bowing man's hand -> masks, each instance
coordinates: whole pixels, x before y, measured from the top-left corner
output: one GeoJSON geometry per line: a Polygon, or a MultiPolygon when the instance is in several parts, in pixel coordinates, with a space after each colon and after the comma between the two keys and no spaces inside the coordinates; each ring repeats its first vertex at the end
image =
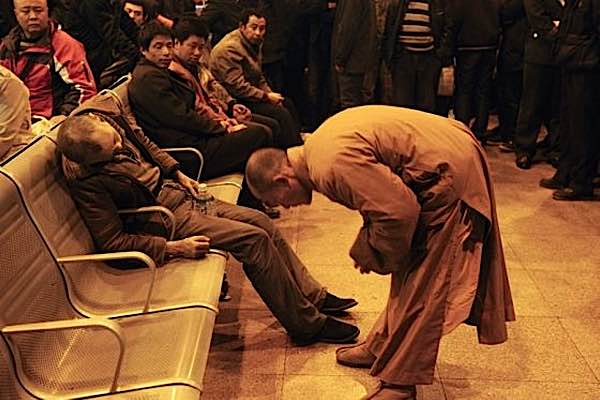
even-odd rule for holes
{"type": "Polygon", "coordinates": [[[361,274],[368,274],[372,271],[367,267],[365,267],[360,265],[356,263],[355,262],[354,267],[359,270],[361,274]]]}

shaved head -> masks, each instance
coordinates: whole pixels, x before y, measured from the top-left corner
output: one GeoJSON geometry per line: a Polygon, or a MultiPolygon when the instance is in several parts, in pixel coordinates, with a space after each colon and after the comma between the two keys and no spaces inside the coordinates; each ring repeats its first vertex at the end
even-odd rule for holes
{"type": "Polygon", "coordinates": [[[247,185],[254,196],[270,206],[279,206],[290,207],[302,204],[309,204],[312,199],[312,187],[301,182],[292,167],[284,150],[272,148],[258,149],[251,156],[246,164],[245,178],[247,185]]]}
{"type": "Polygon", "coordinates": [[[281,172],[284,166],[287,162],[287,156],[284,150],[273,148],[266,148],[255,151],[250,157],[246,165],[245,178],[249,187],[254,195],[259,198],[273,188],[274,183],[274,177],[281,172]]]}

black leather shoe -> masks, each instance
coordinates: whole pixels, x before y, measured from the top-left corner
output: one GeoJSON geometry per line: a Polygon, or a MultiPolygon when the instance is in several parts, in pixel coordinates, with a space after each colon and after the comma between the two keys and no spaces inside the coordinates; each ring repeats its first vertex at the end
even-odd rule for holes
{"type": "Polygon", "coordinates": [[[333,313],[338,313],[344,311],[353,307],[359,303],[355,299],[351,298],[340,298],[334,295],[327,293],[322,306],[321,305],[320,311],[326,314],[333,313]]]}
{"type": "Polygon", "coordinates": [[[299,346],[309,345],[318,342],[343,344],[341,343],[354,343],[356,338],[359,336],[360,332],[359,328],[353,325],[328,316],[325,321],[324,325],[318,334],[309,339],[300,340],[296,339],[294,341],[299,346]]]}
{"type": "Polygon", "coordinates": [[[331,317],[327,317],[324,325],[319,334],[315,337],[316,341],[328,343],[349,343],[354,342],[357,337],[359,336],[360,332],[359,328],[353,325],[331,317]]]}
{"type": "Polygon", "coordinates": [[[516,165],[518,168],[526,170],[531,168],[532,161],[530,156],[529,156],[525,154],[522,154],[517,156],[516,161],[516,165]]]}
{"type": "Polygon", "coordinates": [[[574,189],[567,187],[555,191],[552,196],[554,200],[565,201],[585,201],[594,200],[593,191],[577,191],[574,189]]]}
{"type": "Polygon", "coordinates": [[[563,189],[566,186],[553,177],[549,178],[544,178],[540,180],[539,185],[540,187],[548,189],[555,190],[563,189]]]}

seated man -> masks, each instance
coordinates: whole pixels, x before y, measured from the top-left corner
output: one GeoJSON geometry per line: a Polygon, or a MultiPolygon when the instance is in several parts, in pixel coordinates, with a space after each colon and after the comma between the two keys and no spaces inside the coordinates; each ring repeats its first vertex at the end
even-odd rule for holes
{"type": "Polygon", "coordinates": [[[242,13],[239,28],[226,35],[212,50],[210,60],[210,68],[215,77],[232,96],[249,107],[252,112],[270,117],[278,121],[282,130],[282,136],[274,143],[277,147],[286,148],[301,144],[302,140],[300,136],[298,123],[291,114],[285,101],[282,95],[273,91],[268,84],[262,70],[261,49],[266,30],[266,19],[259,11],[251,9],[242,13]]]}
{"type": "Polygon", "coordinates": [[[358,328],[323,314],[349,309],[358,303],[352,299],[341,299],[328,293],[324,287],[315,281],[277,229],[263,213],[216,200],[208,215],[201,213],[197,197],[199,184],[179,171],[178,163],[149,140],[139,128],[131,127],[121,109],[110,95],[99,95],[74,112],[60,127],[57,140],[58,146],[63,155],[63,169],[73,197],[99,251],[140,251],[146,253],[159,264],[172,257],[198,258],[206,254],[210,247],[227,251],[243,263],[244,270],[261,297],[292,338],[298,343],[306,344],[318,341],[335,343],[353,341],[359,333],[358,328]],[[117,213],[118,209],[142,207],[161,204],[173,212],[177,221],[174,241],[166,239],[164,229],[151,218],[144,222],[121,219],[117,213]]]}
{"type": "Polygon", "coordinates": [[[0,66],[0,162],[6,159],[25,145],[33,138],[31,131],[31,114],[30,110],[28,89],[14,74],[4,67],[0,66]]]}
{"type": "Polygon", "coordinates": [[[18,24],[0,44],[0,64],[9,69],[23,81],[29,90],[32,116],[49,119],[54,116],[66,115],[96,93],[96,88],[83,46],[49,19],[47,0],[15,0],[15,13],[18,24]]]}
{"type": "Polygon", "coordinates": [[[204,154],[205,162],[202,178],[208,179],[234,172],[243,172],[246,161],[252,152],[271,143],[271,133],[268,127],[248,121],[242,124],[226,115],[219,105],[212,101],[207,92],[201,85],[198,75],[198,63],[205,32],[203,25],[191,24],[189,20],[184,18],[175,25],[174,33],[176,38],[174,55],[172,59],[172,40],[170,30],[154,21],[149,22],[140,30],[140,42],[143,58],[134,69],[128,91],[132,109],[145,133],[161,147],[182,146],[196,147],[204,154]]]}

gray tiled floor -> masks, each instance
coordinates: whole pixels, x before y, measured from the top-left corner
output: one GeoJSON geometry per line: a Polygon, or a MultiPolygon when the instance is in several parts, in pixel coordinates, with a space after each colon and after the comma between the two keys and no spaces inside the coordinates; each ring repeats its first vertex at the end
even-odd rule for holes
{"type": "MultiPolygon", "coordinates": [[[[495,181],[496,196],[510,279],[518,320],[509,325],[510,341],[498,346],[478,345],[473,327],[461,326],[442,340],[438,362],[437,377],[433,385],[419,388],[420,400],[484,399],[529,400],[591,400],[600,399],[600,203],[558,203],[551,200],[551,192],[537,187],[538,179],[552,175],[552,167],[537,163],[529,172],[514,168],[512,155],[501,154],[495,149],[487,149],[495,181]]],[[[203,399],[280,399],[285,400],[358,399],[378,383],[364,371],[343,367],[335,364],[335,346],[321,344],[307,347],[296,347],[291,344],[280,326],[271,315],[244,276],[238,264],[232,262],[229,268],[233,300],[224,304],[213,339],[203,399]]],[[[388,278],[374,275],[362,276],[353,269],[348,250],[361,223],[360,216],[316,195],[314,205],[286,211],[278,224],[292,245],[316,277],[334,293],[356,297],[361,304],[347,317],[361,326],[363,338],[385,303],[388,291],[388,278]]]]}

